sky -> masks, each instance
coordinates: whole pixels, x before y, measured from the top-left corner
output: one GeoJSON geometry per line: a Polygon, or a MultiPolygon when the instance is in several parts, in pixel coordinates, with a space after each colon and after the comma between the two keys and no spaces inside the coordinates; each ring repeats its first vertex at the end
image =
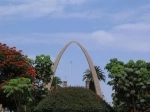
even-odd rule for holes
{"type": "MultiPolygon", "coordinates": [[[[107,102],[112,102],[111,96],[112,92],[112,87],[106,84],[110,80],[108,77],[108,72],[104,69],[109,60],[113,58],[117,58],[122,61],[126,62],[130,60],[135,60],[142,59],[140,60],[150,61],[150,36],[150,0],[0,0],[0,42],[5,43],[11,47],[15,46],[19,50],[23,50],[23,54],[27,55],[34,60],[36,55],[42,55],[40,54],[50,55],[53,62],[62,48],[70,41],[75,40],[82,44],[82,46],[86,49],[92,60],[94,64],[101,67],[105,74],[106,78],[106,82],[100,82],[101,88],[107,102]]],[[[66,50],[63,55],[57,68],[56,75],[60,77],[63,80],[67,79],[68,85],[75,86],[84,86],[85,82],[82,79],[83,74],[86,69],[89,69],[89,66],[85,57],[81,49],[75,44],[71,44],[66,50]],[[71,60],[72,64],[69,64],[71,60]]]]}

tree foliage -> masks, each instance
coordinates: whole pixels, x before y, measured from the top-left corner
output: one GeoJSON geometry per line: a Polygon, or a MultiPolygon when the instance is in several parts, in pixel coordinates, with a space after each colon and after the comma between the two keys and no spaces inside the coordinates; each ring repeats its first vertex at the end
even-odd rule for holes
{"type": "Polygon", "coordinates": [[[57,89],[58,86],[59,88],[62,83],[61,79],[59,78],[61,77],[54,76],[53,79],[51,86],[51,90],[57,89]]]}
{"type": "Polygon", "coordinates": [[[23,55],[21,50],[16,50],[16,47],[9,47],[5,44],[0,43],[0,103],[4,104],[2,105],[4,106],[14,108],[15,106],[13,101],[12,98],[8,98],[7,99],[6,94],[3,93],[1,88],[11,79],[19,77],[25,77],[29,78],[33,80],[35,76],[36,72],[33,66],[30,65],[27,60],[26,56],[23,55]],[[7,102],[12,102],[10,103],[7,102]]]}
{"type": "Polygon", "coordinates": [[[5,44],[0,43],[0,84],[1,84],[10,79],[13,78],[20,76],[25,77],[34,77],[36,73],[34,67],[30,66],[28,62],[27,63],[27,59],[21,52],[23,51],[19,50],[17,51],[15,47],[9,47],[5,44]]]}
{"type": "MultiPolygon", "coordinates": [[[[83,82],[85,80],[89,80],[90,81],[89,85],[89,89],[93,91],[93,92],[97,91],[95,89],[94,82],[91,70],[89,69],[87,69],[84,73],[83,78],[83,82]]],[[[97,74],[98,79],[101,81],[101,80],[105,82],[105,77],[104,73],[100,67],[101,66],[94,66],[97,74]]]]}
{"type": "Polygon", "coordinates": [[[22,105],[27,105],[33,101],[33,92],[34,90],[31,80],[27,78],[25,78],[21,77],[23,78],[10,79],[2,88],[3,92],[6,93],[6,97],[10,97],[13,98],[14,102],[15,100],[16,109],[17,107],[17,112],[18,112],[22,111],[20,110],[22,105]]]}
{"type": "MultiPolygon", "coordinates": [[[[97,74],[98,79],[104,81],[105,83],[105,77],[104,73],[100,67],[101,66],[94,66],[97,74]]],[[[83,77],[83,81],[87,79],[91,81],[93,81],[92,73],[90,69],[87,69],[84,73],[83,77]]]]}
{"type": "Polygon", "coordinates": [[[36,74],[36,78],[43,82],[43,83],[47,83],[50,82],[50,75],[53,75],[52,67],[53,63],[50,58],[51,57],[47,55],[43,55],[43,54],[39,56],[36,56],[36,58],[33,65],[35,66],[36,74]]]}
{"type": "Polygon", "coordinates": [[[135,63],[133,60],[131,60],[126,63],[123,62],[118,60],[119,59],[113,58],[115,59],[111,59],[109,63],[107,64],[105,68],[108,70],[109,74],[109,78],[111,78],[111,81],[108,82],[109,85],[111,85],[114,91],[113,95],[112,93],[113,101],[114,105],[117,110],[123,112],[123,111],[126,112],[132,110],[130,109],[134,110],[134,112],[140,111],[144,111],[149,109],[150,102],[150,98],[148,96],[150,89],[150,73],[148,65],[145,61],[141,60],[137,60],[135,63]]]}
{"type": "Polygon", "coordinates": [[[37,112],[113,112],[112,108],[104,101],[97,95],[91,91],[87,89],[78,87],[71,87],[67,88],[61,88],[57,89],[54,91],[52,91],[52,93],[39,103],[35,110],[37,112]]]}
{"type": "MultiPolygon", "coordinates": [[[[38,102],[48,94],[48,90],[44,87],[49,81],[50,83],[50,75],[53,75],[52,68],[53,63],[52,62],[50,59],[50,56],[42,55],[38,56],[37,55],[35,60],[30,59],[23,55],[21,50],[16,50],[16,47],[9,47],[5,44],[0,43],[0,103],[2,103],[4,107],[7,107],[12,109],[13,110],[16,108],[15,103],[13,99],[13,97],[6,97],[6,93],[3,93],[1,88],[6,85],[9,81],[9,80],[17,78],[17,79],[23,77],[31,79],[32,84],[34,84],[34,90],[33,94],[34,98],[34,103],[31,105],[30,106],[34,107],[38,102]],[[8,103],[9,102],[11,103],[8,103]]],[[[13,89],[12,87],[11,89],[13,89]]]]}
{"type": "Polygon", "coordinates": [[[28,63],[34,67],[36,71],[36,74],[33,82],[34,84],[35,89],[34,94],[34,103],[33,107],[35,107],[41,100],[42,99],[47,96],[49,92],[48,93],[48,89],[45,86],[47,83],[51,81],[50,76],[51,75],[53,75],[52,67],[53,63],[51,60],[50,56],[48,55],[47,55],[41,54],[43,55],[36,56],[35,60],[29,59],[28,57],[28,63]]]}

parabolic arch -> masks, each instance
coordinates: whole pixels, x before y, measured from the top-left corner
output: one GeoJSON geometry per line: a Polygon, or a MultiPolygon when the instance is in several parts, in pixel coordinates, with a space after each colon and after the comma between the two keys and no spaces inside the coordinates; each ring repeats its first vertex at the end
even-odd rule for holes
{"type": "MultiPolygon", "coordinates": [[[[75,43],[80,47],[84,54],[88,62],[90,69],[92,73],[92,75],[94,82],[96,93],[98,95],[101,97],[102,97],[102,94],[100,86],[96,72],[95,67],[94,69],[94,65],[90,57],[87,52],[84,48],[79,42],[75,41],[72,41],[70,42],[64,46],[62,50],[61,50],[56,58],[55,62],[54,63],[53,69],[54,75],[52,75],[51,76],[51,81],[52,83],[53,77],[55,74],[58,64],[62,56],[66,49],[70,44],[75,43]]],[[[47,88],[48,86],[48,90],[50,90],[51,84],[51,83],[48,83],[47,88]]]]}

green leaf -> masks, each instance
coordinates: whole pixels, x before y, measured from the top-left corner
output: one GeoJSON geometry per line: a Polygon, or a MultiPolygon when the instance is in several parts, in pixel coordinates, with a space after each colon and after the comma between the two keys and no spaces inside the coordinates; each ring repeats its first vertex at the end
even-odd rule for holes
{"type": "Polygon", "coordinates": [[[142,86],[142,89],[146,89],[146,86],[142,86]]]}
{"type": "Polygon", "coordinates": [[[142,103],[146,101],[143,99],[140,100],[141,104],[142,103]]]}
{"type": "Polygon", "coordinates": [[[127,83],[125,83],[125,86],[129,87],[131,86],[127,83]]]}
{"type": "Polygon", "coordinates": [[[132,95],[135,94],[135,90],[131,90],[133,91],[130,92],[132,95]]]}
{"type": "Polygon", "coordinates": [[[139,83],[141,80],[141,78],[138,78],[139,83]]]}
{"type": "Polygon", "coordinates": [[[134,85],[132,82],[128,83],[132,86],[134,85]]]}
{"type": "Polygon", "coordinates": [[[137,78],[132,79],[135,81],[137,81],[137,78]]]}
{"type": "Polygon", "coordinates": [[[130,94],[126,94],[126,97],[130,97],[130,94]]]}
{"type": "Polygon", "coordinates": [[[29,102],[32,102],[33,101],[30,97],[29,100],[29,102]]]}
{"type": "Polygon", "coordinates": [[[129,90],[125,87],[123,87],[124,91],[125,91],[129,90]]]}
{"type": "Polygon", "coordinates": [[[150,82],[147,82],[145,83],[149,85],[150,83],[150,82]]]}

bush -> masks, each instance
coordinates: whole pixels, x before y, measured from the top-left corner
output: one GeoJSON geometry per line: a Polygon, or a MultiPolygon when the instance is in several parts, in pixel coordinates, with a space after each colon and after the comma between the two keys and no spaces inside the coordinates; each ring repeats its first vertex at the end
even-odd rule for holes
{"type": "Polygon", "coordinates": [[[84,88],[78,87],[69,87],[67,88],[60,88],[56,90],[51,92],[46,98],[41,101],[35,109],[36,112],[113,112],[111,106],[110,106],[97,95],[90,90],[84,88]]]}

